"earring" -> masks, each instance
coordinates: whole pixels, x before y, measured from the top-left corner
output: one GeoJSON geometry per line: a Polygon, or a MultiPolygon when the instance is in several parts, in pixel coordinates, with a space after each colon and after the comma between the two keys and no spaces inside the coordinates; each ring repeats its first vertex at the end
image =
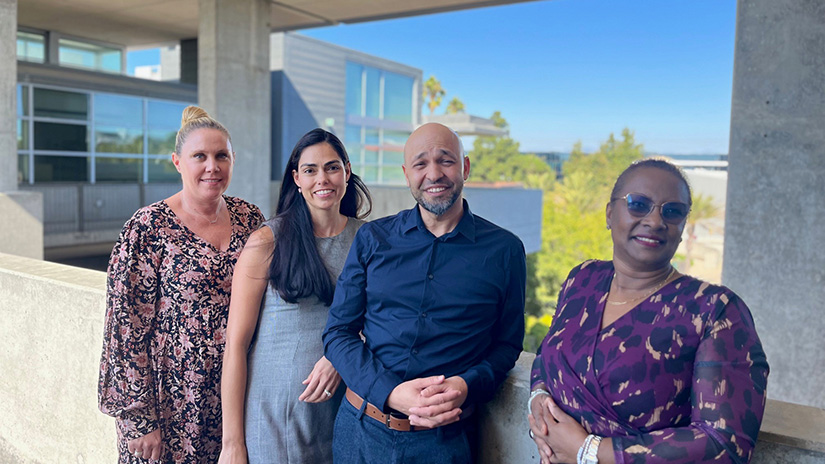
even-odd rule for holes
{"type": "Polygon", "coordinates": [[[611,226],[608,224],[607,223],[606,228],[607,230],[611,230],[611,226]]]}
{"type": "Polygon", "coordinates": [[[302,190],[299,186],[297,189],[297,190],[299,193],[303,191],[302,190]]]}

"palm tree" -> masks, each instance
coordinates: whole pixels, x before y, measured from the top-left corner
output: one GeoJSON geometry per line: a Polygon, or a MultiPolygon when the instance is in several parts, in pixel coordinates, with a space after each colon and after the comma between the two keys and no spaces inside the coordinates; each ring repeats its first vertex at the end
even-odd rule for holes
{"type": "Polygon", "coordinates": [[[693,247],[695,240],[695,230],[698,223],[718,217],[720,213],[720,209],[717,205],[713,203],[713,196],[707,195],[697,194],[693,199],[689,216],[688,215],[686,226],[687,238],[685,244],[685,257],[684,268],[682,272],[686,273],[690,271],[692,261],[693,247]]]}
{"type": "Polygon", "coordinates": [[[424,84],[424,99],[429,101],[427,103],[431,115],[441,103],[442,99],[446,93],[441,84],[432,74],[424,84]]]}
{"type": "Polygon", "coordinates": [[[463,102],[457,97],[453,97],[453,98],[448,104],[446,110],[446,114],[450,114],[465,113],[465,106],[463,102]]]}

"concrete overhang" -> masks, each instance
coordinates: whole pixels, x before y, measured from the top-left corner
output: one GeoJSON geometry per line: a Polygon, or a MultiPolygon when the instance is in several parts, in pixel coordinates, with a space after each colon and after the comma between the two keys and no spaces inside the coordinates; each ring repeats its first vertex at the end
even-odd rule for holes
{"type": "MultiPolygon", "coordinates": [[[[198,37],[198,0],[18,0],[18,22],[20,26],[43,30],[51,30],[70,35],[131,47],[149,46],[198,37]]],[[[420,0],[413,2],[402,0],[280,0],[271,2],[270,24],[272,31],[285,31],[324,26],[372,21],[483,7],[518,3],[536,0],[420,0]]]]}
{"type": "Polygon", "coordinates": [[[490,119],[463,113],[456,113],[454,114],[430,115],[423,115],[422,119],[424,123],[432,122],[442,124],[452,129],[461,136],[509,136],[509,130],[495,126],[494,122],[490,119]]]}

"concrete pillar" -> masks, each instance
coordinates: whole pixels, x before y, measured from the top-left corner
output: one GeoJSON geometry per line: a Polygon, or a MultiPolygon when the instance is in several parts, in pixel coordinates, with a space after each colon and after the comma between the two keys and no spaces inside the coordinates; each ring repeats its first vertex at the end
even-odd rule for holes
{"type": "Polygon", "coordinates": [[[768,389],[771,398],[825,409],[825,286],[825,124],[825,3],[820,0],[738,0],[737,16],[723,282],[739,294],[751,308],[771,366],[768,389]]]}
{"type": "Polygon", "coordinates": [[[16,49],[17,14],[17,0],[1,0],[0,5],[0,60],[3,64],[0,68],[0,192],[17,190],[17,141],[16,94],[17,72],[16,49]]]}
{"type": "Polygon", "coordinates": [[[0,252],[39,259],[43,259],[43,204],[42,195],[38,192],[18,191],[17,117],[16,105],[17,63],[16,52],[17,0],[0,0],[0,63],[4,63],[0,68],[0,219],[0,252]]]}
{"type": "Polygon", "coordinates": [[[198,45],[198,92],[200,105],[225,125],[231,131],[236,158],[233,180],[228,193],[241,197],[258,205],[266,216],[270,217],[270,169],[271,159],[270,128],[271,112],[269,54],[269,28],[270,0],[199,0],[200,18],[198,45]]]}

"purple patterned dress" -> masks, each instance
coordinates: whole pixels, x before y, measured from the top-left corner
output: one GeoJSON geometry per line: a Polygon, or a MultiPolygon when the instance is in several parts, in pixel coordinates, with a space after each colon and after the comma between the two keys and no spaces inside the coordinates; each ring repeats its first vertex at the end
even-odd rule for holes
{"type": "Polygon", "coordinates": [[[110,258],[107,282],[107,311],[98,390],[100,410],[116,418],[120,463],[145,463],[149,460],[135,458],[126,448],[126,442],[160,428],[165,449],[161,463],[213,463],[217,461],[221,443],[220,377],[233,269],[239,255],[250,234],[258,228],[263,218],[257,207],[237,198],[224,196],[232,224],[232,237],[227,251],[218,250],[185,227],[163,200],[138,210],[124,226],[110,258]]]}
{"type": "Polygon", "coordinates": [[[554,320],[533,364],[531,383],[533,387],[543,382],[559,406],[583,425],[588,432],[613,439],[613,451],[617,463],[748,463],[755,445],[765,404],[768,365],[749,310],[742,300],[729,289],[686,276],[675,279],[607,327],[600,329],[605,303],[614,273],[613,262],[588,261],[573,269],[562,287],[554,320]]]}

